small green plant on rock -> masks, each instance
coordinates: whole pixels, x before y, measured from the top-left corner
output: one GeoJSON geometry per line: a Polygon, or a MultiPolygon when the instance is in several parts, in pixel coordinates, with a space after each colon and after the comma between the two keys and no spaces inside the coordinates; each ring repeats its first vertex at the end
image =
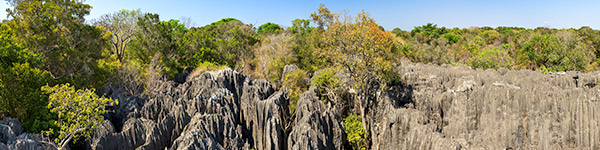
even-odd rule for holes
{"type": "Polygon", "coordinates": [[[355,150],[362,149],[367,149],[367,140],[366,140],[369,135],[370,134],[364,130],[360,115],[355,114],[351,114],[351,115],[345,118],[344,120],[344,124],[347,136],[348,141],[352,147],[352,149],[357,149],[355,150]]]}

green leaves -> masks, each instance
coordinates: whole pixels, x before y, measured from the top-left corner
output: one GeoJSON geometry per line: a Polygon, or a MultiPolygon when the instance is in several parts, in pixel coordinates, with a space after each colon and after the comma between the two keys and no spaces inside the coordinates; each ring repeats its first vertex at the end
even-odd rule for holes
{"type": "Polygon", "coordinates": [[[244,59],[251,58],[252,54],[249,49],[260,41],[260,35],[256,34],[251,26],[244,24],[236,19],[230,18],[226,18],[206,26],[197,28],[198,27],[187,28],[179,20],[160,21],[158,14],[149,14],[139,19],[138,24],[140,30],[136,35],[137,40],[132,42],[128,52],[132,59],[139,61],[143,64],[149,64],[153,56],[158,52],[162,54],[161,63],[165,67],[163,72],[171,76],[187,67],[196,67],[197,64],[207,61],[220,65],[226,65],[231,67],[235,67],[244,59]]]}
{"type": "MultiPolygon", "coordinates": [[[[104,107],[118,104],[118,100],[113,100],[109,98],[100,98],[94,93],[95,89],[81,89],[75,90],[75,88],[68,83],[64,84],[58,85],[52,87],[48,86],[41,87],[41,90],[49,94],[49,103],[47,105],[51,112],[58,114],[58,120],[54,123],[59,127],[58,136],[55,140],[58,148],[62,148],[74,138],[81,136],[87,139],[91,136],[90,131],[98,127],[103,121],[103,114],[108,111],[104,107]]],[[[53,134],[53,130],[43,132],[53,134]]]]}
{"type": "Polygon", "coordinates": [[[13,1],[15,7],[9,10],[9,16],[13,19],[6,23],[11,27],[14,37],[26,48],[41,56],[42,64],[40,68],[48,71],[53,78],[72,82],[78,84],[80,82],[73,82],[73,79],[79,79],[84,80],[92,73],[88,70],[90,65],[94,65],[96,60],[100,57],[103,49],[108,46],[108,42],[104,37],[101,29],[85,24],[84,16],[88,15],[91,8],[92,7],[79,1],[50,0],[44,1],[13,1]]]}
{"type": "Polygon", "coordinates": [[[41,57],[32,51],[23,47],[13,35],[13,31],[8,25],[0,23],[0,114],[2,114],[17,118],[22,122],[26,132],[37,132],[50,128],[53,115],[44,107],[47,103],[47,96],[38,89],[52,80],[49,79],[49,72],[37,68],[41,65],[41,57]]]}
{"type": "Polygon", "coordinates": [[[279,25],[274,23],[268,22],[260,26],[259,27],[257,31],[258,34],[276,34],[283,30],[279,25]]]}
{"type": "Polygon", "coordinates": [[[344,119],[344,125],[346,132],[347,136],[347,140],[351,143],[352,149],[358,150],[359,149],[366,149],[368,144],[366,139],[370,133],[365,131],[365,129],[363,129],[363,125],[360,116],[356,114],[352,114],[345,118],[344,119]]]}
{"type": "Polygon", "coordinates": [[[486,69],[490,68],[497,69],[501,67],[510,68],[511,65],[512,67],[513,62],[512,58],[511,58],[505,50],[506,49],[499,49],[496,47],[492,48],[494,49],[487,49],[476,54],[476,55],[469,59],[468,64],[474,68],[479,68],[486,69]]]}
{"type": "Polygon", "coordinates": [[[299,99],[302,92],[306,91],[308,87],[308,83],[306,83],[305,78],[309,77],[306,73],[306,71],[301,69],[297,69],[297,70],[285,75],[282,85],[288,89],[290,90],[290,114],[293,114],[295,110],[297,102],[299,99]]]}

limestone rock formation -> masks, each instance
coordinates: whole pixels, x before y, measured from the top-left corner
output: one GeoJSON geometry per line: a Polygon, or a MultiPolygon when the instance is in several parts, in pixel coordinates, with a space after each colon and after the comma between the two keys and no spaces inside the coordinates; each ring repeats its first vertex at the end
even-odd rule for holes
{"type": "Polygon", "coordinates": [[[585,73],[571,72],[564,72],[545,74],[527,70],[517,70],[511,71],[504,69],[473,70],[465,66],[433,65],[404,62],[399,72],[402,77],[402,85],[397,86],[402,90],[396,92],[380,91],[377,101],[370,109],[371,148],[376,149],[600,149],[600,118],[597,111],[600,107],[600,89],[598,85],[600,77],[600,72],[585,73]],[[389,96],[393,93],[399,93],[399,97],[389,96]]]}
{"type": "Polygon", "coordinates": [[[288,149],[343,149],[346,145],[346,134],[342,122],[343,122],[338,112],[329,105],[327,105],[317,97],[317,90],[315,86],[311,86],[309,90],[301,94],[295,112],[295,124],[288,138],[288,149]]]}
{"type": "Polygon", "coordinates": [[[114,108],[116,113],[106,116],[112,121],[105,121],[101,127],[96,131],[94,137],[89,144],[89,149],[225,149],[285,149],[285,134],[283,130],[283,117],[287,117],[287,96],[281,91],[275,92],[270,83],[264,80],[254,80],[230,69],[225,69],[217,72],[207,72],[194,79],[178,84],[163,77],[160,82],[152,91],[158,91],[141,98],[127,98],[114,108]]]}
{"type": "Polygon", "coordinates": [[[7,117],[0,121],[0,150],[51,150],[56,149],[52,145],[44,144],[43,140],[41,135],[35,134],[23,133],[23,129],[20,122],[16,119],[7,117]]]}
{"type": "MultiPolygon", "coordinates": [[[[370,149],[596,149],[600,149],[600,118],[597,111],[600,106],[600,72],[585,73],[573,72],[563,72],[544,74],[535,71],[502,69],[474,70],[464,66],[419,64],[404,62],[398,70],[402,80],[396,85],[388,85],[388,89],[376,91],[365,112],[365,126],[370,135],[370,149]]],[[[118,88],[101,90],[109,91],[108,96],[120,97],[120,104],[111,108],[115,112],[106,115],[107,120],[96,130],[88,146],[92,149],[349,149],[341,117],[352,111],[349,106],[340,106],[338,101],[325,103],[319,99],[319,91],[313,86],[301,95],[293,115],[288,114],[288,98],[284,89],[277,92],[267,80],[255,80],[229,69],[211,71],[180,83],[174,82],[165,77],[159,78],[148,95],[123,96],[118,88]]],[[[13,130],[5,130],[9,123],[0,126],[0,148],[12,148],[18,144],[4,141],[17,141],[22,138],[36,142],[36,137],[17,137],[13,130]]],[[[354,97],[350,87],[345,87],[346,96],[340,98],[350,106],[361,102],[354,97]]],[[[341,76],[343,83],[351,82],[347,76],[341,76]]],[[[20,141],[27,146],[28,140],[20,141]]]]}

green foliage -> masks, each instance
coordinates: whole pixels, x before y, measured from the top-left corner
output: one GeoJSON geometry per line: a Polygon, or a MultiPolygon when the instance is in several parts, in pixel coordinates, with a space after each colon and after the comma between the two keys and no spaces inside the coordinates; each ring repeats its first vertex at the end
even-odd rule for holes
{"type": "Polygon", "coordinates": [[[191,43],[192,50],[193,49],[203,48],[204,51],[215,52],[213,53],[209,53],[210,61],[214,61],[218,64],[226,65],[232,67],[240,64],[243,59],[252,58],[251,48],[260,41],[260,35],[255,33],[251,26],[243,24],[241,21],[231,18],[227,18],[197,29],[192,28],[195,35],[193,39],[198,40],[191,43]]]}
{"type": "MultiPolygon", "coordinates": [[[[104,107],[118,104],[118,100],[113,100],[109,98],[100,98],[94,93],[95,89],[82,89],[74,90],[76,89],[68,84],[57,85],[53,87],[45,86],[40,89],[49,94],[49,103],[47,105],[51,112],[59,114],[58,115],[59,120],[54,123],[59,127],[58,136],[55,140],[57,148],[62,149],[74,138],[76,139],[81,136],[88,140],[91,136],[91,132],[99,126],[104,121],[103,114],[108,111],[104,107]]],[[[53,134],[55,130],[51,129],[48,131],[43,132],[53,134]]]]}
{"type": "Polygon", "coordinates": [[[308,26],[310,25],[310,21],[306,19],[296,19],[292,21],[292,26],[287,29],[289,31],[294,34],[298,34],[305,35],[311,33],[313,27],[308,26]]]}
{"type": "Polygon", "coordinates": [[[125,56],[125,50],[127,46],[131,41],[135,39],[135,34],[138,30],[137,22],[139,17],[143,17],[140,10],[123,10],[116,12],[103,15],[98,19],[94,21],[94,25],[104,27],[105,31],[110,33],[112,35],[110,39],[113,51],[112,51],[116,56],[119,61],[122,61],[125,56]]]}
{"type": "MultiPolygon", "coordinates": [[[[521,49],[517,52],[518,54],[518,63],[526,67],[538,68],[543,66],[547,68],[546,66],[558,65],[563,57],[560,55],[563,50],[560,44],[556,39],[549,35],[536,35],[529,41],[523,44],[521,49]]],[[[557,67],[562,69],[555,71],[561,71],[563,68],[557,66],[557,67]]]]}
{"type": "Polygon", "coordinates": [[[437,28],[437,25],[432,23],[429,23],[426,25],[416,27],[411,31],[411,35],[414,37],[416,37],[418,41],[421,41],[425,43],[429,43],[430,42],[434,39],[436,39],[447,32],[446,28],[445,27],[439,28],[437,28]]]}
{"type": "Polygon", "coordinates": [[[141,30],[136,35],[136,41],[131,42],[131,48],[129,56],[133,59],[142,63],[143,64],[149,64],[154,56],[159,52],[161,55],[160,61],[164,67],[164,73],[172,77],[176,73],[180,72],[185,66],[178,63],[182,56],[177,54],[184,53],[183,48],[184,42],[183,37],[188,31],[184,24],[180,23],[178,20],[160,21],[159,16],[160,15],[148,13],[139,19],[137,24],[141,30]]]}
{"type": "Polygon", "coordinates": [[[282,72],[284,68],[287,63],[283,60],[282,59],[279,59],[269,62],[267,69],[267,72],[270,73],[266,75],[266,78],[272,81],[279,81],[281,78],[281,72],[282,72]]]}
{"type": "Polygon", "coordinates": [[[449,44],[453,44],[458,42],[463,39],[463,36],[459,35],[460,34],[451,33],[447,33],[443,35],[444,38],[448,40],[449,44]]]}
{"type": "Polygon", "coordinates": [[[286,74],[282,84],[285,87],[289,90],[289,98],[290,104],[289,102],[290,108],[290,114],[293,114],[296,107],[296,105],[301,93],[307,90],[308,86],[308,82],[307,84],[305,78],[309,77],[308,76],[305,71],[301,69],[298,69],[288,74],[286,74]]]}
{"type": "Polygon", "coordinates": [[[367,149],[368,144],[366,139],[368,138],[370,132],[366,132],[364,128],[363,130],[363,125],[360,116],[356,114],[352,114],[345,118],[344,119],[344,123],[345,131],[347,135],[347,139],[350,143],[352,147],[352,149],[367,149]]]}
{"type": "Polygon", "coordinates": [[[37,132],[51,128],[51,122],[54,117],[45,106],[47,105],[47,97],[38,89],[42,86],[50,82],[49,73],[35,67],[42,64],[41,57],[32,51],[22,47],[12,35],[12,30],[5,24],[0,24],[0,111],[0,115],[7,115],[18,119],[21,121],[26,132],[37,132]]]}
{"type": "Polygon", "coordinates": [[[92,74],[89,65],[93,65],[101,54],[101,51],[109,45],[101,29],[85,24],[84,16],[90,13],[91,6],[78,1],[51,0],[45,1],[16,1],[12,2],[16,5],[13,9],[9,9],[9,16],[13,19],[7,22],[14,32],[14,36],[27,48],[41,55],[43,63],[42,68],[49,71],[50,75],[54,78],[66,81],[74,81],[78,79],[85,80],[92,74]]]}
{"type": "MultiPolygon", "coordinates": [[[[517,27],[499,27],[495,28],[487,27],[463,29],[454,28],[450,30],[443,28],[439,28],[433,24],[428,24],[414,28],[408,37],[402,39],[410,39],[407,41],[400,41],[402,45],[400,47],[398,55],[407,57],[412,61],[424,63],[434,63],[441,64],[445,63],[454,64],[468,64],[475,68],[493,68],[504,67],[516,69],[524,69],[543,70],[548,72],[573,70],[582,71],[592,71],[600,68],[597,62],[599,42],[600,33],[588,27],[583,27],[579,29],[551,29],[542,27],[534,29],[528,29],[517,27]],[[500,51],[494,49],[495,47],[500,48],[500,51]],[[439,34],[443,38],[437,38],[439,34]]],[[[403,35],[400,29],[391,32],[396,34],[403,35]]]]}
{"type": "Polygon", "coordinates": [[[512,64],[512,58],[510,58],[507,52],[503,50],[496,47],[492,48],[494,49],[487,49],[478,53],[468,61],[468,65],[472,66],[474,68],[479,68],[486,69],[490,68],[497,69],[501,67],[509,68],[512,64]]]}
{"type": "Polygon", "coordinates": [[[34,68],[28,63],[15,63],[10,68],[0,68],[0,92],[0,114],[6,114],[12,117],[18,118],[23,124],[25,131],[30,132],[37,132],[48,129],[52,126],[51,122],[54,117],[45,106],[47,105],[47,96],[39,90],[39,88],[50,81],[47,72],[34,68]]]}
{"type": "Polygon", "coordinates": [[[268,22],[260,26],[259,27],[257,31],[258,34],[276,34],[283,30],[279,25],[274,23],[268,22]]]}
{"type": "Polygon", "coordinates": [[[410,32],[404,31],[399,28],[395,28],[390,32],[396,35],[398,37],[402,37],[404,39],[409,39],[411,35],[410,36],[410,32]]]}
{"type": "MultiPolygon", "coordinates": [[[[331,68],[327,68],[320,72],[317,76],[313,77],[312,84],[313,84],[318,87],[319,93],[325,93],[336,92],[341,89],[341,84],[337,75],[336,76],[337,69],[331,68]]],[[[325,104],[326,103],[331,99],[328,97],[321,97],[321,98],[325,104]]]]}

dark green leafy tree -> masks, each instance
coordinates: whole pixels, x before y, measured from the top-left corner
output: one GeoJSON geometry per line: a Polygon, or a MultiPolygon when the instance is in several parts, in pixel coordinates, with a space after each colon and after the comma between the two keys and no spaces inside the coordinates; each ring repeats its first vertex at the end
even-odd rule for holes
{"type": "Polygon", "coordinates": [[[85,24],[84,16],[88,15],[91,8],[92,7],[79,1],[69,0],[54,0],[30,1],[10,0],[9,2],[15,7],[12,9],[8,9],[8,15],[13,19],[7,22],[12,29],[15,37],[20,40],[24,47],[29,49],[40,55],[43,63],[41,68],[48,71],[53,78],[57,79],[74,81],[75,80],[83,80],[93,74],[92,66],[95,65],[95,60],[101,57],[101,53],[108,43],[101,29],[85,24]]]}
{"type": "Polygon", "coordinates": [[[192,28],[191,39],[191,46],[194,51],[206,52],[207,56],[203,56],[205,60],[216,62],[216,64],[225,65],[236,68],[236,70],[241,70],[244,66],[246,60],[253,58],[253,55],[250,49],[260,42],[260,35],[258,35],[250,25],[247,25],[236,19],[232,18],[226,18],[221,20],[199,28],[192,28]]]}
{"type": "Polygon", "coordinates": [[[257,33],[262,34],[276,34],[283,30],[279,25],[274,23],[268,22],[258,27],[257,33]]]}
{"type": "Polygon", "coordinates": [[[137,25],[140,29],[136,34],[136,40],[131,43],[131,50],[128,51],[131,58],[144,64],[150,64],[154,56],[159,52],[161,57],[160,60],[164,68],[164,72],[171,76],[181,70],[183,66],[178,65],[179,53],[184,50],[182,48],[185,44],[182,39],[188,30],[185,26],[177,20],[161,21],[158,14],[148,13],[138,19],[137,25]]]}
{"type": "Polygon", "coordinates": [[[0,116],[8,116],[16,118],[21,121],[26,132],[38,133],[42,130],[50,128],[53,116],[45,106],[47,105],[47,97],[38,89],[42,86],[51,81],[48,72],[37,68],[42,63],[39,55],[19,44],[12,34],[12,31],[8,25],[0,23],[0,111],[0,116]]]}
{"type": "Polygon", "coordinates": [[[436,39],[447,32],[446,27],[438,28],[437,25],[432,23],[429,23],[426,25],[416,27],[411,31],[411,35],[414,37],[415,37],[420,41],[424,43],[428,43],[432,41],[430,40],[436,39]]]}

